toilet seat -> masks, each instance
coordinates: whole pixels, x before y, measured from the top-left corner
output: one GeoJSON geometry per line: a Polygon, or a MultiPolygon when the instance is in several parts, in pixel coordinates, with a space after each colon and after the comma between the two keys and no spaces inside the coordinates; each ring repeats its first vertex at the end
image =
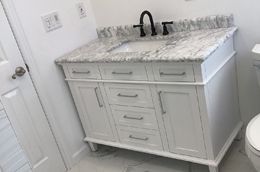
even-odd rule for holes
{"type": "Polygon", "coordinates": [[[257,116],[251,120],[251,121],[248,125],[246,133],[247,139],[253,152],[256,153],[260,158],[260,115],[257,116]]]}

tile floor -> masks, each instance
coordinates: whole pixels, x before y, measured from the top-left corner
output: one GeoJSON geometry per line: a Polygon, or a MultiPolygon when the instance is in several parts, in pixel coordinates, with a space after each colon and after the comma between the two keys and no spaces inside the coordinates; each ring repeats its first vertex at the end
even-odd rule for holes
{"type": "MultiPolygon", "coordinates": [[[[136,152],[125,150],[108,147],[102,147],[98,152],[92,153],[83,160],[79,164],[68,172],[208,172],[208,168],[205,166],[203,166],[175,160],[136,152]]],[[[235,141],[231,147],[227,154],[223,160],[220,168],[220,172],[256,172],[244,152],[244,145],[243,141],[235,141]]]]}

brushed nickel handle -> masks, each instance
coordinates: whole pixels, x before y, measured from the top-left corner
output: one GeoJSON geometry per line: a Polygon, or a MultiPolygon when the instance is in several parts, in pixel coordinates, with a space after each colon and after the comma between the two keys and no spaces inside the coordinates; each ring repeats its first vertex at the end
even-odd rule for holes
{"type": "Polygon", "coordinates": [[[129,138],[133,139],[138,140],[146,141],[150,139],[147,137],[142,138],[133,136],[134,135],[129,135],[129,138]]]}
{"type": "Polygon", "coordinates": [[[124,115],[125,120],[126,119],[139,120],[143,120],[145,118],[142,117],[138,117],[140,118],[136,117],[130,117],[126,115],[124,115]]]}
{"type": "Polygon", "coordinates": [[[104,107],[103,106],[103,105],[100,100],[98,93],[98,87],[96,87],[95,90],[96,97],[100,108],[104,107]]]}
{"type": "Polygon", "coordinates": [[[159,94],[159,100],[162,113],[162,114],[166,114],[166,110],[164,108],[162,98],[162,91],[161,91],[157,94],[159,94]]]}
{"type": "Polygon", "coordinates": [[[18,67],[15,69],[15,73],[12,75],[12,79],[16,79],[18,77],[22,77],[26,72],[26,70],[22,67],[18,67]]]}
{"type": "Polygon", "coordinates": [[[75,74],[90,74],[92,72],[88,71],[83,71],[85,72],[81,71],[83,72],[79,71],[74,71],[73,69],[72,73],[75,74]]]}
{"type": "Polygon", "coordinates": [[[178,73],[168,73],[160,72],[160,75],[173,76],[182,76],[186,75],[186,72],[178,73]]]}
{"type": "Polygon", "coordinates": [[[114,72],[116,71],[112,72],[112,74],[117,75],[132,75],[134,73],[132,72],[114,72]]]}
{"type": "Polygon", "coordinates": [[[132,95],[125,95],[120,93],[116,96],[123,97],[134,98],[138,97],[138,94],[132,95]]]}

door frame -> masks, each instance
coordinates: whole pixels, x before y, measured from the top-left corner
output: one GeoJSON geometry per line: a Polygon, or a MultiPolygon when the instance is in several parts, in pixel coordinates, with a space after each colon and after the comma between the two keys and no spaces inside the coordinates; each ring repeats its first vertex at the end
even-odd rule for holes
{"type": "Polygon", "coordinates": [[[63,142],[62,141],[61,137],[62,135],[60,130],[57,126],[55,118],[54,118],[52,110],[48,100],[46,89],[44,89],[43,84],[41,80],[38,76],[40,76],[39,70],[37,68],[36,62],[33,55],[32,51],[25,34],[23,28],[21,24],[13,3],[13,0],[0,0],[4,9],[7,18],[9,22],[15,38],[19,49],[21,53],[23,60],[30,68],[30,70],[29,75],[33,84],[33,85],[38,97],[48,122],[56,143],[61,154],[61,156],[66,168],[69,169],[72,167],[73,163],[69,157],[69,156],[65,150],[65,147],[63,142]]]}

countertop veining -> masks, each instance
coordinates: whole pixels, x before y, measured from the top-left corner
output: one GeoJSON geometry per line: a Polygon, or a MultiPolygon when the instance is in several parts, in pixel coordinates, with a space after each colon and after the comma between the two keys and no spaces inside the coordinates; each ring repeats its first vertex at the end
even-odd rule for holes
{"type": "Polygon", "coordinates": [[[161,36],[141,38],[130,37],[124,38],[118,38],[114,37],[110,38],[102,38],[95,40],[84,46],[56,60],[56,63],[81,63],[86,62],[90,63],[99,62],[167,62],[171,61],[176,62],[202,62],[208,58],[218,47],[222,45],[237,31],[237,27],[232,27],[230,28],[224,28],[203,30],[187,32],[179,32],[166,36],[161,36]],[[114,49],[118,47],[124,43],[129,41],[142,40],[148,40],[151,39],[169,39],[167,45],[153,51],[143,52],[132,52],[112,53],[108,52],[114,49]]]}
{"type": "Polygon", "coordinates": [[[125,36],[119,36],[101,37],[77,49],[72,52],[65,55],[57,59],[56,63],[60,64],[65,63],[88,63],[129,62],[202,62],[206,60],[215,50],[226,42],[230,38],[234,35],[238,28],[234,26],[229,27],[208,29],[193,30],[189,30],[178,32],[173,32],[169,35],[165,36],[159,35],[153,37],[149,36],[142,38],[138,37],[136,34],[125,36]],[[144,41],[147,40],[167,40],[167,44],[155,50],[140,52],[129,52],[111,53],[110,51],[129,41],[144,41]]]}

